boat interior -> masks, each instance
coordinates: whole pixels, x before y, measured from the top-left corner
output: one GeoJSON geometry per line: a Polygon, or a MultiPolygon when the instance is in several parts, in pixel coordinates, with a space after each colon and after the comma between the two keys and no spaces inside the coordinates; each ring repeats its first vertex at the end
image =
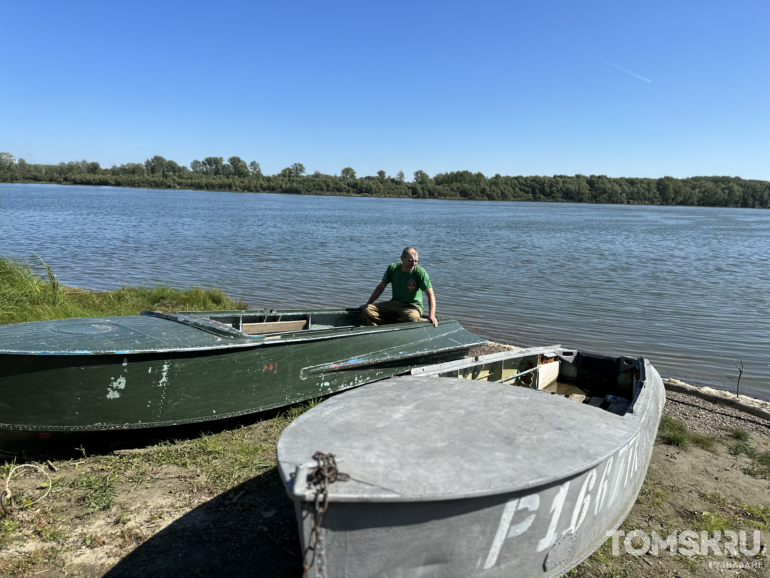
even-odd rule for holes
{"type": "Polygon", "coordinates": [[[204,316],[209,319],[229,326],[247,335],[260,335],[315,330],[341,329],[358,327],[363,325],[363,317],[360,309],[302,311],[283,310],[279,311],[267,309],[261,311],[223,312],[185,312],[186,315],[204,316]]]}
{"type": "Polygon", "coordinates": [[[628,411],[641,389],[643,366],[643,360],[629,357],[609,357],[559,348],[540,348],[527,350],[507,352],[472,358],[412,370],[412,375],[430,375],[488,381],[535,389],[622,415],[628,411]]]}

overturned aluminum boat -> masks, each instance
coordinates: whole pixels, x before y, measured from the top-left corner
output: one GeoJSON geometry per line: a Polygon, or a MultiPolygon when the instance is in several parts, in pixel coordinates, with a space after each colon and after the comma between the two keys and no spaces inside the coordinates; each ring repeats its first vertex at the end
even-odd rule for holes
{"type": "Polygon", "coordinates": [[[146,312],[139,316],[55,320],[0,326],[0,452],[36,452],[51,447],[57,436],[74,432],[153,428],[216,420],[280,407],[402,373],[421,365],[459,357],[483,340],[464,330],[457,321],[444,317],[435,328],[429,321],[363,328],[359,309],[333,310],[231,311],[191,312],[177,315],[146,312]]]}
{"type": "Polygon", "coordinates": [[[559,576],[589,556],[624,519],[634,503],[646,473],[664,402],[664,387],[656,370],[644,358],[614,358],[585,354],[556,346],[502,353],[413,370],[411,375],[371,384],[327,400],[294,421],[284,432],[277,447],[279,469],[288,493],[295,502],[303,550],[307,547],[315,519],[318,472],[312,457],[316,451],[335,454],[338,469],[351,479],[327,484],[329,503],[315,538],[315,560],[309,576],[467,577],[472,576],[559,576]]]}

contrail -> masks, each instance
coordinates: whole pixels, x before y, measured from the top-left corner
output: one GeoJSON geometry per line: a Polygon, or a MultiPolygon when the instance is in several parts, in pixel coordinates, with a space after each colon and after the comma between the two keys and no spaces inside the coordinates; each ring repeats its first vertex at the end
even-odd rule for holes
{"type": "Polygon", "coordinates": [[[621,71],[637,78],[647,83],[653,83],[650,79],[644,77],[636,73],[607,60],[589,52],[581,48],[577,48],[586,54],[600,61],[617,69],[621,71]]]}

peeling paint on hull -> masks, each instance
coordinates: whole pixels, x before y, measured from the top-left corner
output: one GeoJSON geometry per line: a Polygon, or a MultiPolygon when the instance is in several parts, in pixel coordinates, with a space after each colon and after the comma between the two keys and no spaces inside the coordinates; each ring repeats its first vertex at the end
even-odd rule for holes
{"type": "MultiPolygon", "coordinates": [[[[58,355],[31,355],[26,352],[0,354],[0,387],[3,403],[0,407],[0,451],[3,447],[1,431],[29,432],[37,440],[38,433],[77,432],[166,427],[236,417],[289,405],[395,375],[440,359],[456,358],[483,340],[466,331],[455,320],[444,320],[437,329],[426,323],[403,325],[397,330],[347,332],[334,339],[330,330],[271,341],[268,345],[260,340],[249,341],[249,346],[190,350],[132,352],[73,355],[72,351],[58,355]],[[304,376],[305,369],[314,370],[304,376]]],[[[174,322],[155,320],[174,326],[174,322]]]]}

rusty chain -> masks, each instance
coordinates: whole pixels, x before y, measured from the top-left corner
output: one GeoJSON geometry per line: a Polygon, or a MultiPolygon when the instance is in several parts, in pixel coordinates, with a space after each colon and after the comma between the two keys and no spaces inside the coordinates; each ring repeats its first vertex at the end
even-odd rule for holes
{"type": "Polygon", "coordinates": [[[306,549],[303,558],[303,578],[307,578],[309,570],[313,567],[316,557],[316,551],[319,540],[322,518],[328,507],[329,496],[328,491],[328,485],[337,481],[349,481],[349,475],[339,472],[333,453],[325,454],[318,451],[312,456],[317,461],[317,466],[311,475],[311,483],[317,487],[314,502],[313,527],[309,535],[306,549]]]}

